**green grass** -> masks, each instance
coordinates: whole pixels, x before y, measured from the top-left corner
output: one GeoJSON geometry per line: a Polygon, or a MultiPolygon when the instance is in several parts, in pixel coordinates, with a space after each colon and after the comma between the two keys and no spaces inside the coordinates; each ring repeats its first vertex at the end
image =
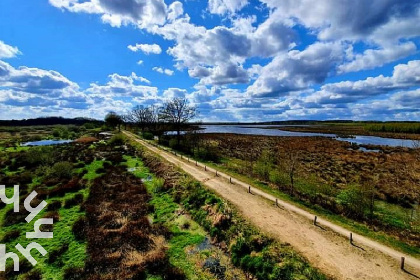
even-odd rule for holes
{"type": "Polygon", "coordinates": [[[84,179],[91,181],[101,176],[101,174],[98,174],[97,171],[98,169],[103,167],[104,161],[100,160],[94,160],[93,162],[85,166],[85,168],[88,172],[83,176],[83,180],[84,179]]]}
{"type": "Polygon", "coordinates": [[[171,264],[183,270],[188,279],[214,279],[209,274],[197,268],[191,257],[187,254],[186,249],[198,245],[205,239],[206,233],[202,227],[185,215],[177,215],[176,211],[180,209],[180,206],[174,202],[171,195],[167,193],[155,193],[156,185],[161,183],[158,178],[151,174],[140,159],[128,156],[124,156],[126,168],[136,168],[132,172],[135,176],[144,179],[151,175],[152,181],[146,181],[145,185],[148,191],[152,196],[151,203],[155,208],[153,219],[154,223],[164,223],[171,231],[174,235],[169,241],[169,250],[168,252],[171,264]],[[191,226],[187,229],[182,229],[182,225],[188,222],[191,226]]]}
{"type": "MultiPolygon", "coordinates": [[[[17,239],[7,244],[7,252],[14,252],[18,254],[21,260],[25,258],[15,249],[15,245],[19,243],[25,248],[30,242],[37,242],[49,253],[60,248],[65,243],[69,243],[69,249],[52,264],[47,263],[49,255],[43,256],[35,250],[32,251],[32,255],[38,262],[35,268],[41,270],[44,279],[63,279],[62,274],[65,269],[71,267],[83,267],[86,255],[86,243],[77,241],[72,234],[72,225],[80,216],[84,215],[79,206],[75,206],[68,209],[62,208],[58,210],[60,220],[54,223],[53,232],[55,236],[51,239],[37,239],[35,240],[26,238],[26,232],[33,232],[34,228],[34,224],[36,220],[44,216],[46,212],[45,208],[29,223],[26,222],[2,227],[1,238],[7,232],[11,230],[20,230],[21,234],[17,239]]],[[[49,203],[54,200],[61,200],[63,203],[65,199],[73,197],[76,193],[69,193],[61,198],[50,198],[45,201],[49,203]]],[[[0,219],[3,221],[8,210],[13,208],[13,205],[9,205],[0,211],[0,219]]],[[[12,188],[8,188],[6,194],[11,194],[12,188]]],[[[86,193],[88,190],[82,190],[77,193],[86,193]]],[[[9,259],[7,263],[12,263],[9,259]]]]}

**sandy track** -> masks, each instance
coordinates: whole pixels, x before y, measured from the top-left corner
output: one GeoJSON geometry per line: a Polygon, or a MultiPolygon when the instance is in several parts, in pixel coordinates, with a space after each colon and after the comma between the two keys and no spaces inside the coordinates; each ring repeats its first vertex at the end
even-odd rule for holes
{"type": "Polygon", "coordinates": [[[318,226],[313,225],[313,214],[299,208],[293,205],[278,199],[278,208],[275,204],[275,197],[256,189],[251,189],[252,195],[248,193],[248,185],[233,178],[232,185],[229,181],[229,176],[221,172],[216,176],[214,168],[205,170],[202,163],[188,162],[186,158],[181,158],[139,139],[130,133],[124,132],[149,149],[179,167],[227,200],[234,204],[241,212],[243,216],[263,231],[282,242],[290,243],[297,251],[309,260],[311,264],[333,278],[342,279],[420,279],[420,261],[397,251],[391,248],[365,237],[353,234],[354,245],[350,244],[348,239],[349,231],[330,222],[318,218],[318,226]],[[406,259],[406,272],[400,270],[400,259],[403,255],[406,259]]]}

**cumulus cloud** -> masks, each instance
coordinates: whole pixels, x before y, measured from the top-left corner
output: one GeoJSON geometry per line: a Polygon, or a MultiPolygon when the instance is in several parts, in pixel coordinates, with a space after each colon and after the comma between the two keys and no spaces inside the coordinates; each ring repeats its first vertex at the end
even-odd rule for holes
{"type": "Polygon", "coordinates": [[[167,99],[180,98],[185,98],[186,94],[187,94],[187,90],[178,88],[167,88],[163,93],[163,97],[167,99]]]}
{"type": "Polygon", "coordinates": [[[31,68],[23,66],[18,68],[14,68],[6,62],[0,61],[0,87],[11,89],[17,91],[38,94],[47,94],[51,96],[58,96],[62,90],[69,90],[76,91],[80,88],[76,83],[72,82],[56,71],[46,70],[35,68],[31,68]]]}
{"type": "Polygon", "coordinates": [[[21,54],[21,53],[17,47],[14,47],[6,44],[2,41],[0,39],[0,59],[4,59],[16,57],[16,56],[21,54]]]}
{"type": "Polygon", "coordinates": [[[356,72],[362,70],[371,69],[382,66],[388,63],[408,56],[416,53],[417,49],[416,45],[412,42],[408,42],[390,47],[378,49],[368,49],[363,52],[363,54],[357,54],[352,61],[346,63],[339,66],[338,69],[340,73],[349,72],[356,72]]]}
{"type": "Polygon", "coordinates": [[[397,90],[408,89],[420,86],[420,60],[414,60],[404,64],[400,64],[394,67],[393,75],[388,77],[381,75],[374,77],[369,77],[365,80],[353,81],[346,81],[328,84],[322,86],[320,91],[312,94],[306,99],[309,101],[321,104],[328,104],[349,103],[372,97],[389,93],[397,90]]]}
{"type": "Polygon", "coordinates": [[[333,69],[334,65],[341,61],[343,54],[341,45],[334,43],[316,43],[301,51],[295,50],[289,51],[287,55],[278,55],[268,64],[260,69],[260,75],[255,81],[247,90],[248,95],[256,97],[269,97],[286,95],[293,91],[306,89],[311,85],[323,83],[333,69]]]}
{"type": "Polygon", "coordinates": [[[129,45],[128,48],[129,49],[134,52],[141,51],[145,53],[146,54],[160,54],[162,51],[161,47],[159,45],[155,44],[137,44],[135,45],[129,45]]]}
{"type": "Polygon", "coordinates": [[[390,22],[395,19],[404,20],[415,17],[419,8],[419,2],[416,0],[409,0],[405,1],[395,0],[384,1],[380,0],[365,1],[363,0],[347,0],[335,1],[323,0],[317,1],[315,6],[311,0],[287,0],[283,1],[267,0],[261,0],[272,8],[276,8],[283,17],[288,19],[292,18],[309,28],[319,31],[319,37],[322,39],[359,39],[373,33],[390,22]]]}
{"type": "Polygon", "coordinates": [[[125,76],[116,73],[109,75],[109,81],[104,85],[100,85],[93,82],[87,90],[86,88],[86,92],[95,97],[99,99],[106,97],[114,98],[127,97],[139,97],[148,99],[155,98],[159,90],[155,87],[140,85],[139,86],[138,82],[144,82],[150,84],[150,81],[133,73],[129,76],[125,76]]]}
{"type": "Polygon", "coordinates": [[[248,0],[209,0],[208,3],[208,8],[210,12],[210,13],[215,14],[223,15],[229,13],[234,13],[241,10],[244,6],[248,4],[248,0]]]}
{"type": "Polygon", "coordinates": [[[152,70],[158,72],[162,74],[167,74],[165,75],[172,76],[174,73],[174,71],[172,70],[160,67],[153,67],[152,70]]]}
{"type": "Polygon", "coordinates": [[[119,27],[123,25],[133,24],[142,28],[148,28],[154,25],[163,25],[166,20],[168,7],[163,0],[121,0],[117,1],[113,0],[49,0],[49,3],[55,7],[72,12],[79,13],[100,14],[103,22],[115,27],[119,27]]]}

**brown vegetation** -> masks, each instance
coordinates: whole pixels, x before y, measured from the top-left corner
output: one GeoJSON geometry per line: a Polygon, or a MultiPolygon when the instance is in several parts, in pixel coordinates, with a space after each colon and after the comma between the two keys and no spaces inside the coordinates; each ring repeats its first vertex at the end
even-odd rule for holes
{"type": "Polygon", "coordinates": [[[125,172],[123,168],[110,167],[105,175],[95,180],[91,188],[90,194],[86,203],[87,223],[88,258],[85,269],[89,279],[144,279],[147,272],[162,275],[166,279],[183,279],[183,274],[170,265],[166,252],[165,237],[156,232],[147,216],[150,209],[148,202],[150,198],[141,180],[125,172]]]}

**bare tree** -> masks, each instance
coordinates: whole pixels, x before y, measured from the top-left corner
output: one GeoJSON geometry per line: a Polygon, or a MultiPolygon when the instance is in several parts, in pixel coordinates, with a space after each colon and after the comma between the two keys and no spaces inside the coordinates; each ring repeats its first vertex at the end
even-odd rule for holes
{"type": "Polygon", "coordinates": [[[285,141],[283,145],[279,147],[280,157],[280,163],[286,171],[290,180],[292,194],[294,191],[295,177],[301,166],[300,159],[301,161],[301,147],[291,140],[290,139],[285,141]]]}
{"type": "Polygon", "coordinates": [[[133,108],[131,113],[131,117],[136,124],[140,129],[143,133],[146,126],[148,114],[148,110],[146,107],[142,106],[137,106],[133,108]]]}
{"type": "Polygon", "coordinates": [[[184,98],[175,98],[166,102],[163,106],[160,111],[160,119],[167,123],[172,124],[177,133],[177,138],[178,146],[180,143],[180,132],[182,128],[185,124],[196,116],[197,112],[197,108],[189,105],[188,100],[184,98]]]}

